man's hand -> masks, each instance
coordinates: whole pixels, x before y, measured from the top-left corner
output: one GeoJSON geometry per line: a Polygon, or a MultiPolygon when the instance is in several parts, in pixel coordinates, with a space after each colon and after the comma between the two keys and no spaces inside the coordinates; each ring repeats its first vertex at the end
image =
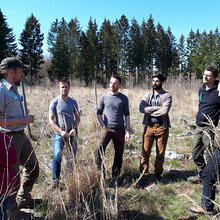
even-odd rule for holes
{"type": "Polygon", "coordinates": [[[61,131],[60,134],[62,137],[68,137],[69,135],[70,134],[66,131],[61,131]]]}
{"type": "Polygon", "coordinates": [[[126,131],[125,136],[125,140],[126,142],[130,140],[130,135],[129,131],[126,131]]]}
{"type": "Polygon", "coordinates": [[[33,123],[35,118],[35,116],[33,115],[28,115],[26,116],[25,116],[21,118],[20,119],[20,123],[22,124],[26,124],[33,123]]]}
{"type": "Polygon", "coordinates": [[[76,129],[74,128],[69,132],[69,136],[76,136],[76,129]]]}

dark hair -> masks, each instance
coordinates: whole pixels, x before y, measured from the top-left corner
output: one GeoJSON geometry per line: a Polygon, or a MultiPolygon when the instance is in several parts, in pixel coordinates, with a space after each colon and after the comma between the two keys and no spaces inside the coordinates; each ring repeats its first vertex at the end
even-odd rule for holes
{"type": "Polygon", "coordinates": [[[110,77],[117,79],[119,82],[120,85],[122,80],[121,77],[119,75],[113,75],[110,77]]]}
{"type": "Polygon", "coordinates": [[[218,77],[218,73],[219,73],[217,68],[214,66],[213,66],[209,65],[211,66],[207,66],[206,65],[205,70],[212,72],[214,76],[214,78],[217,78],[218,77]]]}
{"type": "Polygon", "coordinates": [[[153,75],[153,78],[157,78],[162,82],[163,82],[167,79],[166,78],[163,74],[159,73],[157,73],[153,75]]]}
{"type": "Polygon", "coordinates": [[[59,79],[58,84],[63,83],[67,83],[70,88],[70,82],[66,79],[59,79]]]}

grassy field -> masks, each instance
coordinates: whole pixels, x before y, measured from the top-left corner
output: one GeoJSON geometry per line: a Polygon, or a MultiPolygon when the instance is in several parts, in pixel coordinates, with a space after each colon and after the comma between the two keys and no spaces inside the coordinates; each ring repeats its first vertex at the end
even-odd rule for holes
{"type": "MultiPolygon", "coordinates": [[[[143,219],[192,219],[210,219],[210,217],[197,215],[193,214],[188,211],[191,206],[200,204],[201,196],[201,185],[195,185],[189,184],[186,180],[187,177],[195,173],[195,166],[191,159],[192,133],[198,106],[198,95],[199,82],[194,82],[189,84],[176,81],[169,81],[165,87],[171,94],[173,98],[173,104],[170,112],[171,124],[170,135],[167,147],[167,151],[173,151],[183,156],[181,157],[167,158],[164,165],[165,169],[162,183],[156,184],[152,181],[148,188],[142,189],[138,188],[136,184],[139,177],[139,165],[141,154],[141,146],[143,127],[142,123],[143,115],[138,112],[139,103],[144,93],[149,90],[142,88],[120,89],[125,94],[129,97],[131,117],[131,140],[126,144],[120,186],[115,188],[109,188],[105,181],[98,181],[99,177],[94,164],[93,152],[99,135],[101,130],[96,118],[96,108],[94,90],[93,88],[85,88],[71,85],[70,96],[76,99],[79,105],[81,112],[81,122],[79,128],[79,135],[77,159],[72,176],[64,179],[65,157],[63,157],[61,185],[59,189],[52,191],[48,191],[48,188],[51,183],[52,175],[52,157],[53,131],[48,122],[48,110],[50,101],[58,95],[58,89],[56,85],[48,87],[27,87],[26,91],[29,113],[36,116],[35,123],[31,125],[32,132],[34,137],[32,143],[35,148],[40,164],[41,171],[40,176],[34,188],[34,197],[43,199],[43,204],[36,210],[46,219],[143,219]],[[188,132],[188,136],[182,137],[183,132],[188,132]]],[[[113,160],[113,150],[111,142],[107,148],[105,159],[105,164],[107,168],[107,179],[110,178],[111,167],[113,160]]],[[[150,170],[153,175],[154,169],[155,149],[154,147],[150,161],[150,170]]],[[[98,98],[109,89],[97,88],[98,98]]],[[[219,204],[219,195],[217,195],[216,203],[219,204]]]]}

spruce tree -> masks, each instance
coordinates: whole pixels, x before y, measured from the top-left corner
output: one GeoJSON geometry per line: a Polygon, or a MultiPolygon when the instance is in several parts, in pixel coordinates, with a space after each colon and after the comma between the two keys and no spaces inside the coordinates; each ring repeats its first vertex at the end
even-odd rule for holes
{"type": "Polygon", "coordinates": [[[44,35],[41,33],[40,28],[40,24],[36,17],[32,14],[26,21],[24,30],[23,31],[20,36],[19,40],[22,47],[22,49],[20,49],[20,56],[21,60],[24,64],[28,65],[27,75],[30,76],[30,83],[33,84],[39,78],[38,73],[41,68],[41,66],[44,62],[43,55],[43,50],[42,50],[44,35]]]}
{"type": "Polygon", "coordinates": [[[64,18],[62,18],[61,22],[56,21],[52,23],[48,37],[49,49],[51,53],[51,65],[49,69],[48,74],[51,80],[63,78],[69,78],[71,75],[71,65],[70,61],[69,42],[68,29],[68,25],[64,18]]]}
{"type": "Polygon", "coordinates": [[[17,45],[15,42],[15,36],[14,36],[11,28],[9,28],[5,17],[0,8],[0,61],[9,56],[16,56],[17,52],[17,45]]]}

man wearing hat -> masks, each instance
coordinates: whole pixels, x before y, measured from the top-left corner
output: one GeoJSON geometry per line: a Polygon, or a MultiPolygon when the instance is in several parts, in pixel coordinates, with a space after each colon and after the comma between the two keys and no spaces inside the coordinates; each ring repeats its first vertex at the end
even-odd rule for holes
{"type": "Polygon", "coordinates": [[[18,59],[13,57],[10,57],[3,59],[0,65],[0,131],[4,132],[10,136],[14,142],[18,157],[18,162],[13,166],[18,176],[20,187],[17,187],[15,191],[9,197],[9,209],[10,207],[9,219],[21,219],[19,208],[32,208],[36,205],[35,200],[31,198],[31,193],[33,186],[39,175],[39,164],[32,146],[31,143],[25,134],[24,129],[28,123],[34,123],[34,115],[29,115],[25,116],[24,111],[22,106],[21,97],[18,92],[17,87],[21,79],[24,75],[23,70],[27,67],[18,59]],[[20,165],[24,166],[22,179],[20,181],[19,168],[20,165]],[[15,201],[17,196],[17,202],[15,201]]]}
{"type": "Polygon", "coordinates": [[[172,102],[172,98],[170,94],[162,88],[165,81],[165,78],[163,74],[158,73],[158,74],[153,75],[152,83],[153,87],[152,91],[145,93],[140,103],[139,107],[139,111],[144,114],[143,124],[144,124],[143,140],[142,145],[142,157],[140,165],[140,172],[143,176],[140,183],[145,184],[149,171],[149,160],[152,147],[155,139],[156,141],[156,150],[155,173],[155,177],[157,181],[161,181],[161,175],[163,172],[163,167],[165,152],[166,147],[169,134],[170,121],[169,118],[168,113],[171,107],[172,102]]]}

